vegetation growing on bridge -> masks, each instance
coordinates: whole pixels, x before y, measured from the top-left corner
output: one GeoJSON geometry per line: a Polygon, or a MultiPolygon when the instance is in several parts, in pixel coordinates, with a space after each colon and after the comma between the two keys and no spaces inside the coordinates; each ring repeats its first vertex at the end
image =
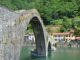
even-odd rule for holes
{"type": "Polygon", "coordinates": [[[79,33],[80,31],[80,0],[0,0],[0,5],[5,6],[10,9],[13,10],[26,9],[26,10],[30,9],[35,8],[40,12],[41,17],[42,17],[45,24],[46,25],[61,25],[61,27],[59,31],[57,32],[65,32],[69,29],[74,29],[76,33],[79,33]]]}

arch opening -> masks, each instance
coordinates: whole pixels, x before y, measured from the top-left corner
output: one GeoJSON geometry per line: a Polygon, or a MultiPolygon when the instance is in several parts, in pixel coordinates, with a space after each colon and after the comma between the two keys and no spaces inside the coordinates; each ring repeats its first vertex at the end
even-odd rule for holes
{"type": "Polygon", "coordinates": [[[49,41],[48,46],[48,51],[52,50],[51,49],[51,43],[49,41]]]}

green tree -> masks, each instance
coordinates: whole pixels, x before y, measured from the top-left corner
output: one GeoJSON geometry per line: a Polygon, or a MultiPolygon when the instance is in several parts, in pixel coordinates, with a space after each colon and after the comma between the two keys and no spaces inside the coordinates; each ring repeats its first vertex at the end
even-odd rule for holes
{"type": "Polygon", "coordinates": [[[33,30],[31,24],[29,24],[26,30],[26,33],[24,34],[28,34],[33,32],[33,30]]]}
{"type": "Polygon", "coordinates": [[[74,33],[76,36],[80,36],[80,19],[75,26],[75,30],[74,28],[75,31],[74,33]]]}
{"type": "Polygon", "coordinates": [[[63,25],[60,29],[60,32],[66,32],[66,28],[63,27],[63,25]]]}

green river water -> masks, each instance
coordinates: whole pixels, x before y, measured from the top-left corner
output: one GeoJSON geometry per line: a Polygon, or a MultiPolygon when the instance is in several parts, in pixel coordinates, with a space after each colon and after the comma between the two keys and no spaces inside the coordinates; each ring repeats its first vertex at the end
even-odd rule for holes
{"type": "Polygon", "coordinates": [[[57,48],[57,50],[55,51],[50,51],[48,52],[48,56],[47,57],[37,58],[32,58],[30,55],[30,51],[31,51],[33,47],[23,47],[21,53],[20,60],[80,60],[80,48],[57,48]]]}

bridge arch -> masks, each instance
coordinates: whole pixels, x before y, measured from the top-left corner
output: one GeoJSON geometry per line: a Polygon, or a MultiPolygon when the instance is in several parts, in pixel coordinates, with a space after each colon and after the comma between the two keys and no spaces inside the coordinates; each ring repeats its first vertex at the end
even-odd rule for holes
{"type": "Polygon", "coordinates": [[[45,40],[46,37],[44,31],[45,31],[44,28],[42,21],[38,18],[40,17],[34,16],[36,17],[32,17],[31,20],[30,18],[28,24],[31,24],[35,37],[36,48],[36,52],[37,52],[39,56],[46,56],[46,48],[45,44],[46,40],[45,42],[46,38],[45,40]]]}

